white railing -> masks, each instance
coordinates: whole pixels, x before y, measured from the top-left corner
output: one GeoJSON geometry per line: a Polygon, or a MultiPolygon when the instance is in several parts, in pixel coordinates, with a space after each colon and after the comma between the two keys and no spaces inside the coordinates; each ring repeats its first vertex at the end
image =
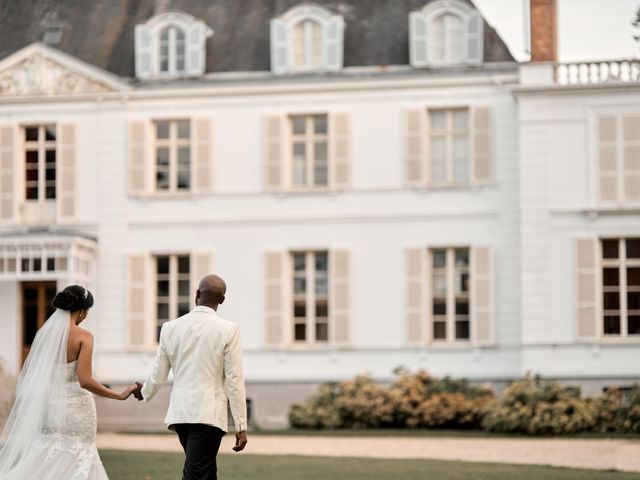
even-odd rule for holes
{"type": "Polygon", "coordinates": [[[609,83],[617,83],[640,82],[640,59],[635,60],[593,61],[582,62],[564,63],[555,64],[555,84],[566,85],[587,85],[609,83]]]}

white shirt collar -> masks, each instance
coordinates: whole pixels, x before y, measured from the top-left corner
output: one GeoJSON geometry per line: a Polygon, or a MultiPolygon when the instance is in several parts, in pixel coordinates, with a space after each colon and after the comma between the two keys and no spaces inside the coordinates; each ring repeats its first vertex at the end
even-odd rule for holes
{"type": "Polygon", "coordinates": [[[192,311],[193,312],[199,311],[200,312],[204,312],[216,314],[216,311],[212,308],[207,306],[201,305],[197,305],[199,306],[194,307],[192,311]]]}

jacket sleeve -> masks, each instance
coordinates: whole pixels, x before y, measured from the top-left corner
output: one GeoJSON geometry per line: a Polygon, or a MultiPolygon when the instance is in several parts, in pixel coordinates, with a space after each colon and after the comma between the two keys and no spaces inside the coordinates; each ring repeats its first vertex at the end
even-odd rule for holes
{"type": "Polygon", "coordinates": [[[247,430],[246,396],[242,363],[242,354],[241,349],[239,328],[236,324],[233,329],[224,349],[224,363],[225,387],[236,430],[238,432],[247,430]]]}
{"type": "Polygon", "coordinates": [[[165,343],[165,329],[163,324],[161,331],[158,349],[152,368],[151,372],[140,391],[145,401],[150,401],[160,389],[162,385],[166,382],[171,367],[169,359],[166,352],[165,343]]]}

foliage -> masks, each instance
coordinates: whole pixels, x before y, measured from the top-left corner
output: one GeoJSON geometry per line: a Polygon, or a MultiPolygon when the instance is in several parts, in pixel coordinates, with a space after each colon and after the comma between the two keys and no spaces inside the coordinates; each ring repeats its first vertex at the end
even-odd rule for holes
{"type": "Polygon", "coordinates": [[[8,417],[15,399],[16,379],[5,374],[4,370],[0,366],[0,431],[2,430],[8,417]]]}

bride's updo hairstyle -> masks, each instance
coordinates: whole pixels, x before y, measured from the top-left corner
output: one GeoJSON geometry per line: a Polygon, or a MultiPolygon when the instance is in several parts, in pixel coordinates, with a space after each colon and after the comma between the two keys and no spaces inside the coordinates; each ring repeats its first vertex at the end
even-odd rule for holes
{"type": "Polygon", "coordinates": [[[72,312],[83,309],[88,309],[92,307],[94,303],[93,296],[89,290],[79,285],[70,285],[56,295],[53,301],[53,306],[59,309],[72,312]]]}

